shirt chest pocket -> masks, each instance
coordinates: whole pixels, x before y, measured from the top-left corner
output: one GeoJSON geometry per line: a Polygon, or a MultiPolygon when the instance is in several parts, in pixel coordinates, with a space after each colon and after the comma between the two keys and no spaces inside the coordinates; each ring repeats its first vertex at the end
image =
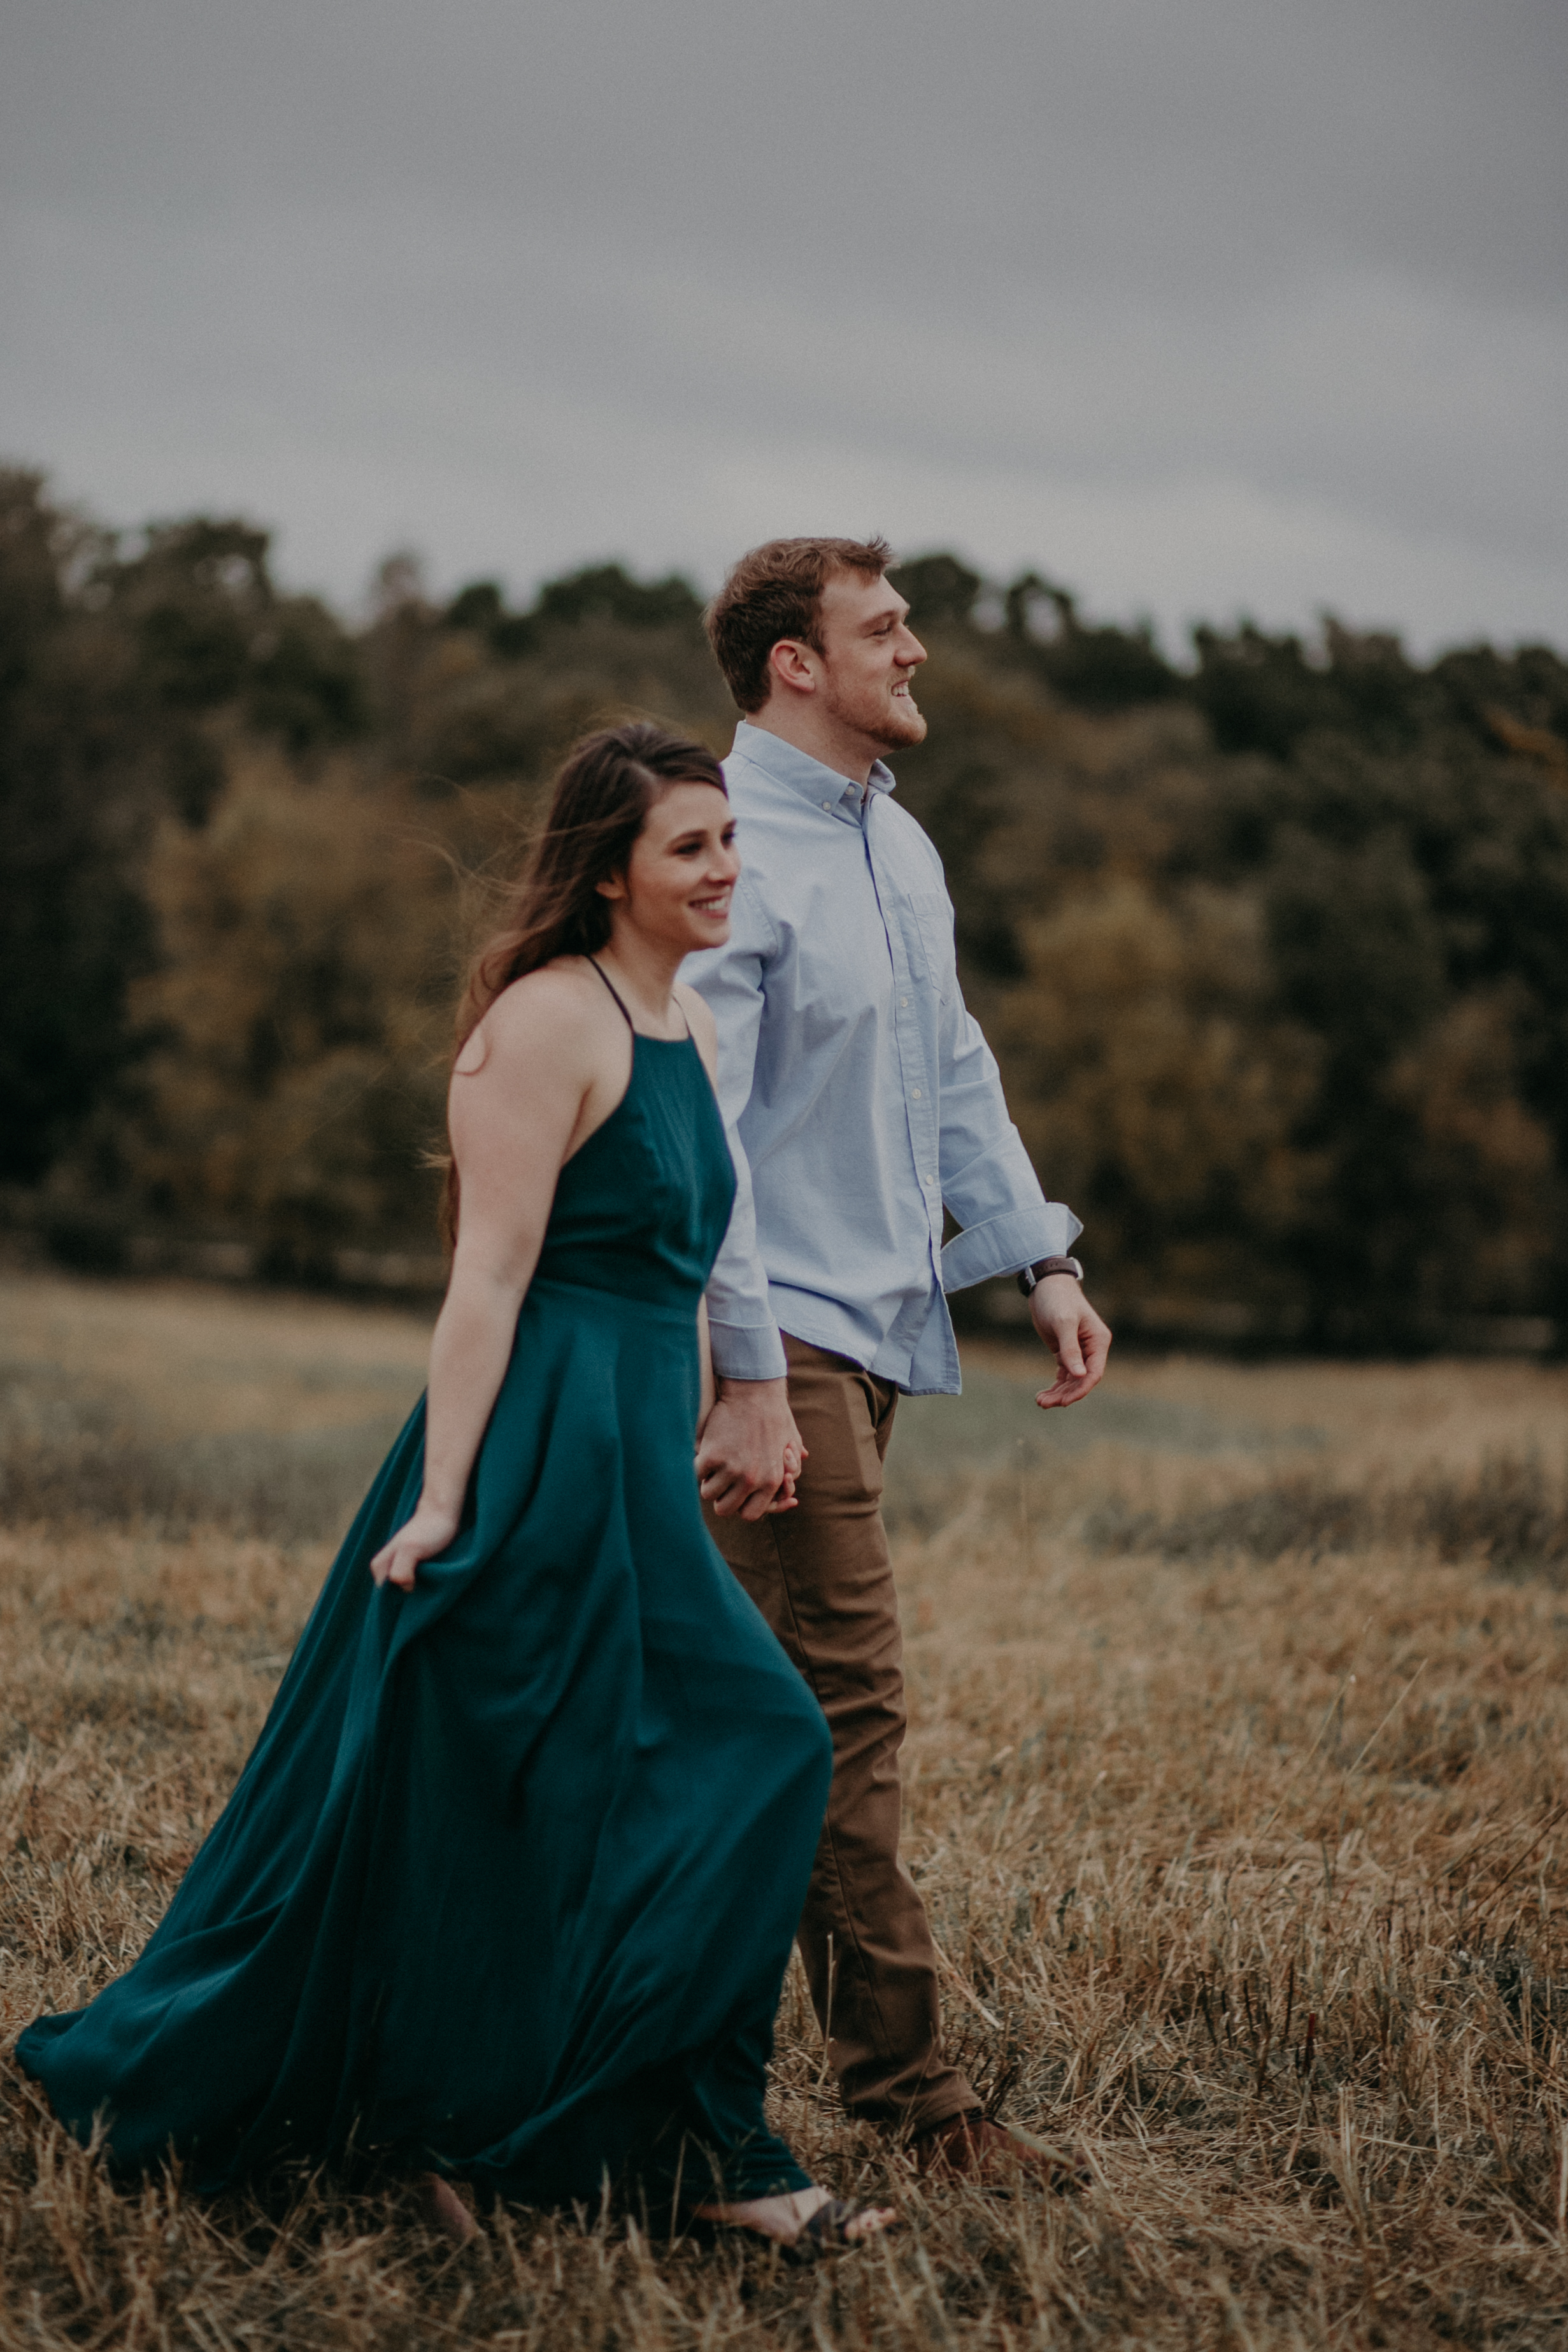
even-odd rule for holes
{"type": "Polygon", "coordinates": [[[903,927],[911,964],[939,995],[944,993],[954,973],[952,909],[945,890],[910,891],[902,895],[903,927]]]}

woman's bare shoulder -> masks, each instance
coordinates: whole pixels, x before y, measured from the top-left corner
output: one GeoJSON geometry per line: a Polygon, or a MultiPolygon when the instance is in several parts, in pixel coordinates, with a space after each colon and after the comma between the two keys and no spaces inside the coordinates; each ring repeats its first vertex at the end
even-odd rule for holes
{"type": "Polygon", "coordinates": [[[521,976],[503,989],[483,1015],[458,1057],[457,1067],[462,1072],[473,1055],[475,1067],[493,1052],[505,1060],[590,1054],[610,1033],[597,1000],[603,997],[606,1010],[615,1011],[605,991],[581,959],[563,959],[521,976]]]}
{"type": "Polygon", "coordinates": [[[689,1025],[694,1038],[700,1044],[705,1040],[716,1042],[717,1033],[714,1017],[709,1005],[699,991],[689,983],[678,981],[674,984],[674,992],[689,1025]]]}
{"type": "Polygon", "coordinates": [[[512,982],[496,999],[486,1017],[490,1020],[499,1013],[510,1024],[531,1023],[574,1017],[584,1012],[614,1007],[602,982],[590,969],[584,957],[559,958],[512,982]]]}
{"type": "Polygon", "coordinates": [[[710,1007],[699,992],[689,984],[678,982],[675,985],[674,992],[688,1022],[693,1040],[710,1075],[717,1069],[717,1032],[715,1019],[710,1007]]]}

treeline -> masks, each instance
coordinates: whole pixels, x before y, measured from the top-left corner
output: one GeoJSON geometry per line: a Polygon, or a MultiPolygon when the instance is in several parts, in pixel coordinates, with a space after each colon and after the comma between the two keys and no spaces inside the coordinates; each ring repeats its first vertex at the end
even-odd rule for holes
{"type": "MultiPolygon", "coordinates": [[[[1031,574],[1001,587],[936,554],[898,572],[931,655],[920,688],[931,739],[899,762],[900,788],[946,859],[966,987],[999,1052],[1015,1110],[1047,1187],[1079,1208],[1100,1290],[1125,1310],[1229,1303],[1254,1329],[1325,1345],[1404,1346],[1437,1339],[1458,1316],[1568,1317],[1568,662],[1544,646],[1411,660],[1395,639],[1325,624],[1319,640],[1200,628],[1181,667],[1144,632],[1089,623],[1064,588],[1031,574]]],[[[408,562],[389,562],[363,627],[275,586],[263,531],[205,518],[121,536],[68,513],[34,473],[0,475],[0,1166],[11,1216],[42,1224],[62,1254],[111,1264],[132,1232],[246,1241],[279,1277],[319,1276],[343,1249],[430,1248],[432,1180],[422,1158],[439,1129],[452,982],[491,877],[510,864],[559,751],[584,725],[632,709],[661,716],[724,748],[735,716],[706,650],[692,587],[601,566],[552,583],[521,613],[486,581],[437,604],[408,562]]]]}

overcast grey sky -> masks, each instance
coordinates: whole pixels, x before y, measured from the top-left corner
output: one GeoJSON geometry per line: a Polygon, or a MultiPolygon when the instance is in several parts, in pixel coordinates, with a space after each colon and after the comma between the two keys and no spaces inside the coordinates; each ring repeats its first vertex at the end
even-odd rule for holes
{"type": "Polygon", "coordinates": [[[237,508],[277,527],[283,577],[352,600],[389,547],[422,550],[437,589],[498,573],[521,596],[547,573],[605,556],[712,583],[740,548],[777,531],[884,530],[907,553],[943,544],[998,576],[1032,563],[1076,585],[1100,613],[1152,612],[1171,638],[1194,615],[1308,624],[1319,607],[1402,627],[1419,647],[1478,634],[1568,639],[1568,14],[1566,0],[3,0],[0,18],[0,455],[49,467],[60,490],[114,520],[237,508]]]}

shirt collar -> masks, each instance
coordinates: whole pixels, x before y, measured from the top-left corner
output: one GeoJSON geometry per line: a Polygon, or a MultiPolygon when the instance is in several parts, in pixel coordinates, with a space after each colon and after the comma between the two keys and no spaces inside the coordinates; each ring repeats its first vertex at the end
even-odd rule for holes
{"type": "MultiPolygon", "coordinates": [[[[738,724],[732,751],[816,805],[860,820],[863,796],[858,783],[813,758],[769,730],[742,720],[738,724]]],[[[873,761],[868,781],[870,791],[889,794],[896,791],[896,779],[880,760],[873,761]]]]}

